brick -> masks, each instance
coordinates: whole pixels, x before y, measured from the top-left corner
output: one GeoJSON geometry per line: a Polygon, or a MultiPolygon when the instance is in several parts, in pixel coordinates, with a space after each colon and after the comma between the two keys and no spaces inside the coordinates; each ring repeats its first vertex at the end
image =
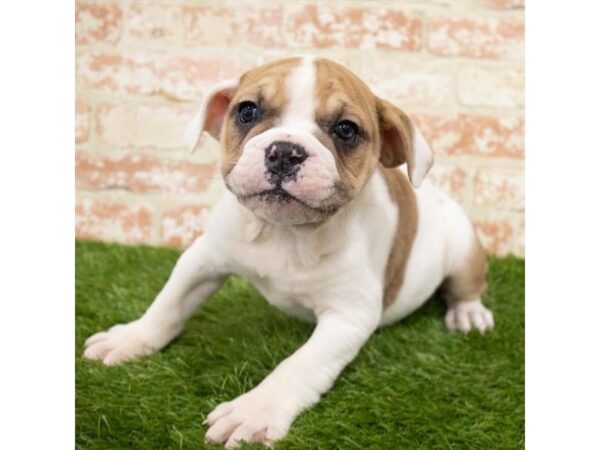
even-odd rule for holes
{"type": "Polygon", "coordinates": [[[252,60],[246,60],[237,57],[233,58],[226,55],[224,56],[180,57],[166,58],[161,62],[159,74],[161,81],[161,88],[166,96],[182,100],[199,100],[200,96],[204,94],[206,88],[217,82],[239,76],[244,72],[254,66],[252,60]]]}
{"type": "Polygon", "coordinates": [[[76,206],[76,237],[81,238],[99,239],[127,243],[147,243],[152,242],[153,216],[153,207],[145,203],[130,205],[118,200],[103,200],[92,198],[85,198],[77,201],[76,206]]]}
{"type": "Polygon", "coordinates": [[[438,115],[410,114],[412,118],[436,154],[457,155],[468,154],[472,155],[502,157],[518,159],[524,159],[524,120],[523,116],[509,117],[503,117],[466,114],[438,115]]]}
{"type": "Polygon", "coordinates": [[[516,219],[515,232],[515,241],[513,245],[512,250],[517,256],[521,257],[525,257],[525,214],[523,213],[516,219]]]}
{"type": "Polygon", "coordinates": [[[123,13],[120,6],[116,4],[97,1],[98,2],[76,2],[75,19],[76,45],[82,45],[104,43],[116,43],[120,36],[123,23],[123,13]]]}
{"type": "Polygon", "coordinates": [[[134,3],[129,6],[125,15],[124,22],[124,28],[122,40],[129,44],[139,44],[144,46],[163,45],[173,45],[181,43],[183,39],[183,20],[181,10],[178,5],[172,4],[134,3]]]}
{"type": "Polygon", "coordinates": [[[457,17],[432,17],[427,25],[428,35],[428,48],[431,53],[444,56],[457,56],[479,58],[504,58],[522,61],[524,54],[524,23],[522,19],[497,17],[483,17],[479,16],[457,17]]]}
{"type": "Polygon", "coordinates": [[[421,20],[417,15],[394,8],[381,6],[355,7],[348,5],[342,8],[334,5],[316,4],[308,4],[291,12],[285,30],[288,46],[294,48],[353,48],[368,49],[377,48],[410,51],[418,51],[421,47],[421,36],[422,24],[421,20]]]}
{"type": "Polygon", "coordinates": [[[524,173],[523,169],[505,169],[493,167],[478,170],[475,179],[474,202],[476,206],[495,208],[500,208],[518,211],[523,211],[525,207],[524,173]]]}
{"type": "Polygon", "coordinates": [[[484,4],[488,7],[492,9],[500,10],[517,9],[523,9],[525,5],[525,0],[484,0],[484,4]]]}
{"type": "Polygon", "coordinates": [[[76,180],[78,188],[90,190],[123,190],[136,193],[166,193],[179,194],[196,193],[204,191],[216,175],[216,166],[212,164],[199,164],[188,161],[178,160],[162,159],[146,155],[130,155],[108,156],[77,152],[76,157],[76,180]]]}
{"type": "Polygon", "coordinates": [[[190,245],[195,239],[203,233],[208,215],[208,208],[196,205],[187,205],[172,209],[164,213],[161,219],[161,240],[164,244],[181,247],[190,245]]]}
{"type": "Polygon", "coordinates": [[[135,57],[129,57],[113,51],[105,52],[100,51],[87,53],[80,55],[77,60],[76,65],[79,84],[85,88],[117,94],[127,94],[150,95],[160,93],[158,78],[157,62],[150,56],[136,54],[135,57]]]}
{"type": "Polygon", "coordinates": [[[117,147],[127,147],[186,150],[186,146],[183,136],[186,127],[193,116],[194,111],[173,106],[124,105],[101,104],[96,107],[95,116],[95,130],[100,142],[107,145],[117,147]]]}
{"type": "Polygon", "coordinates": [[[202,138],[200,150],[188,157],[182,133],[209,85],[272,59],[311,51],[340,60],[369,84],[375,93],[409,112],[434,149],[437,159],[428,179],[468,207],[489,252],[524,254],[524,197],[522,160],[524,156],[523,78],[524,0],[442,0],[379,2],[347,2],[342,8],[326,2],[226,2],[108,1],[80,0],[76,1],[77,87],[75,138],[81,150],[76,156],[78,200],[77,233],[82,237],[185,246],[202,233],[205,217],[223,189],[216,165],[220,145],[207,135],[202,138]]]}
{"type": "Polygon", "coordinates": [[[513,70],[493,68],[489,69],[485,68],[468,67],[459,71],[458,78],[458,94],[460,102],[464,105],[469,106],[494,107],[519,108],[523,107],[524,103],[524,75],[522,71],[518,70],[513,70]]]}
{"type": "Polygon", "coordinates": [[[513,226],[509,220],[502,218],[488,218],[473,221],[473,223],[486,252],[499,256],[504,256],[511,252],[514,246],[514,236],[515,232],[513,226]]]}
{"type": "Polygon", "coordinates": [[[197,4],[183,7],[183,18],[185,34],[185,40],[186,44],[203,45],[211,45],[228,48],[236,47],[243,43],[262,47],[285,46],[283,38],[283,9],[281,5],[273,5],[263,1],[259,6],[255,4],[245,3],[242,8],[239,4],[227,4],[223,2],[220,6],[197,4]]]}
{"type": "Polygon", "coordinates": [[[110,51],[91,51],[80,56],[77,61],[77,74],[81,87],[111,94],[145,96],[160,96],[170,100],[193,100],[199,102],[201,97],[212,84],[240,74],[249,67],[239,60],[233,60],[227,57],[195,57],[169,56],[153,53],[135,52],[123,53],[112,50],[110,51]]]}
{"type": "Polygon", "coordinates": [[[89,137],[90,107],[85,101],[77,99],[75,107],[75,143],[83,143],[87,141],[89,137]]]}
{"type": "Polygon", "coordinates": [[[441,189],[453,198],[460,201],[465,193],[466,189],[466,175],[465,171],[453,164],[435,162],[427,177],[432,183],[441,189]]]}
{"type": "Polygon", "coordinates": [[[439,107],[453,102],[454,81],[452,73],[446,65],[424,63],[420,61],[416,62],[408,62],[402,58],[374,58],[373,60],[365,59],[365,63],[356,70],[357,75],[363,79],[372,89],[374,93],[401,107],[406,104],[422,107],[439,107]]]}

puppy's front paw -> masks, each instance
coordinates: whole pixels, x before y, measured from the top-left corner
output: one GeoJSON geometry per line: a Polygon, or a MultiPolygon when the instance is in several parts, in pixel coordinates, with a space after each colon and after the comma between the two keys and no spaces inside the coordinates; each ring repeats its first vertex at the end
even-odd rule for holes
{"type": "Polygon", "coordinates": [[[483,305],[479,299],[471,301],[459,302],[449,307],[445,317],[445,321],[446,325],[449,330],[457,330],[466,333],[476,328],[482,334],[493,329],[494,325],[493,313],[483,305]]]}
{"type": "Polygon", "coordinates": [[[226,442],[225,448],[229,449],[236,448],[241,441],[259,443],[270,446],[275,442],[284,438],[295,416],[295,412],[289,397],[285,398],[259,386],[251,391],[229,402],[222,403],[209,414],[204,423],[210,425],[205,438],[207,442],[216,443],[226,442]]]}
{"type": "Polygon", "coordinates": [[[106,331],[97,333],[86,340],[85,345],[84,357],[89,359],[100,360],[107,365],[116,365],[135,358],[152,353],[160,348],[156,339],[152,339],[150,331],[141,321],[135,321],[130,323],[116,325],[106,331]]]}

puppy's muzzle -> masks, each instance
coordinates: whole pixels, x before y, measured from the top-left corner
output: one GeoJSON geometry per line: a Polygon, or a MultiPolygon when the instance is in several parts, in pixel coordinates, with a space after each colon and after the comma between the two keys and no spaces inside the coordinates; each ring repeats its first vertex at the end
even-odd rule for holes
{"type": "Polygon", "coordinates": [[[285,141],[275,141],[268,146],[265,150],[265,165],[271,177],[270,181],[276,184],[284,180],[294,177],[299,170],[302,163],[307,159],[308,155],[304,148],[297,144],[285,141]]]}

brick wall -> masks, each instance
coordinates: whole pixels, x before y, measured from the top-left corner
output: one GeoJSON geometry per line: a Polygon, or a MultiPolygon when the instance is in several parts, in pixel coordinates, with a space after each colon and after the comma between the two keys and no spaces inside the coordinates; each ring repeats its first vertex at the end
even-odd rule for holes
{"type": "Polygon", "coordinates": [[[309,53],[331,57],[344,63],[370,84],[374,92],[396,103],[410,114],[432,146],[437,159],[430,178],[466,206],[488,251],[497,254],[524,252],[524,0],[423,0],[319,2],[309,1],[78,1],[76,5],[76,236],[124,242],[184,246],[202,231],[208,212],[224,189],[218,170],[218,144],[205,135],[199,150],[192,156],[184,149],[183,130],[209,85],[269,60],[293,54],[309,53]]]}

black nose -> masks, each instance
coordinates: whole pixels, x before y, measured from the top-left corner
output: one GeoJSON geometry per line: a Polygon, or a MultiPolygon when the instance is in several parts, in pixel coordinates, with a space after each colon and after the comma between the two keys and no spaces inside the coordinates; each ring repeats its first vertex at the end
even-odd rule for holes
{"type": "Polygon", "coordinates": [[[297,172],[301,164],[308,156],[303,147],[294,143],[283,141],[275,141],[268,146],[265,151],[265,164],[269,172],[282,178],[291,176],[297,172]]]}

